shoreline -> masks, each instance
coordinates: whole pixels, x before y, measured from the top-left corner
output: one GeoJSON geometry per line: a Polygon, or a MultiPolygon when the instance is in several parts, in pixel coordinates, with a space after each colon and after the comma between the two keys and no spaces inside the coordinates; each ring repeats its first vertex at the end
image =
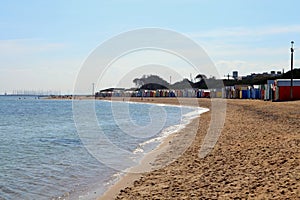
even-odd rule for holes
{"type": "MultiPolygon", "coordinates": [[[[153,99],[155,98],[150,98],[146,100],[139,98],[132,98],[128,101],[120,100],[124,98],[114,98],[106,101],[115,101],[131,103],[142,103],[159,105],[164,106],[182,106],[190,108],[194,108],[207,109],[202,112],[197,116],[193,117],[184,127],[177,131],[165,137],[162,141],[156,148],[149,152],[145,155],[137,166],[132,167],[127,171],[125,175],[120,178],[116,183],[112,185],[106,190],[104,194],[96,199],[101,200],[112,199],[116,198],[119,192],[123,189],[129,186],[134,186],[134,183],[140,179],[143,175],[149,171],[153,171],[166,165],[170,164],[170,162],[175,161],[176,158],[170,161],[170,158],[166,159],[160,157],[160,155],[165,154],[170,151],[170,149],[178,148],[178,146],[173,146],[172,148],[172,143],[176,143],[175,138],[177,141],[177,145],[178,145],[178,141],[184,139],[186,130],[190,130],[187,132],[191,132],[191,129],[195,129],[195,124],[199,124],[199,118],[205,113],[209,112],[209,109],[204,107],[200,107],[194,104],[188,105],[182,105],[178,102],[174,101],[174,98],[165,98],[158,102],[153,99]],[[170,99],[173,99],[173,103],[170,103],[170,99]],[[137,171],[143,171],[141,172],[135,172],[137,171]]],[[[195,104],[195,99],[188,99],[195,104]]],[[[190,143],[194,141],[191,139],[190,143]]],[[[197,134],[195,132],[194,136],[197,134]]],[[[178,157],[179,155],[174,156],[178,157]]],[[[184,147],[187,148],[187,146],[184,147]]]]}
{"type": "MultiPolygon", "coordinates": [[[[116,185],[111,187],[100,199],[143,199],[147,198],[162,199],[171,198],[175,199],[209,198],[259,198],[272,199],[277,198],[284,199],[288,198],[295,199],[300,198],[300,132],[299,128],[300,112],[300,101],[276,103],[252,100],[227,100],[228,109],[226,115],[225,126],[219,139],[212,152],[204,158],[200,159],[198,153],[210,121],[210,112],[200,114],[197,133],[189,148],[176,160],[168,165],[151,172],[132,175],[128,177],[124,176],[116,185]]],[[[175,104],[174,100],[160,99],[154,99],[153,102],[175,104]]],[[[199,105],[210,107],[208,100],[198,100],[199,105]]],[[[196,124],[193,120],[184,130],[196,124]]],[[[187,99],[186,104],[190,104],[187,99]]]]}
{"type": "MultiPolygon", "coordinates": [[[[210,121],[210,112],[201,114],[198,132],[192,144],[181,157],[174,162],[163,168],[129,177],[122,177],[118,187],[110,188],[112,192],[109,199],[194,199],[200,198],[243,199],[300,199],[300,128],[299,124],[300,118],[300,101],[280,102],[274,102],[254,100],[227,99],[227,108],[225,125],[217,144],[212,151],[204,158],[199,158],[198,153],[210,121]]],[[[130,100],[145,103],[155,103],[178,104],[178,100],[174,98],[146,98],[142,100],[139,98],[130,100]]],[[[188,98],[185,102],[185,105],[211,108],[210,99],[197,99],[197,105],[188,98]]]]}

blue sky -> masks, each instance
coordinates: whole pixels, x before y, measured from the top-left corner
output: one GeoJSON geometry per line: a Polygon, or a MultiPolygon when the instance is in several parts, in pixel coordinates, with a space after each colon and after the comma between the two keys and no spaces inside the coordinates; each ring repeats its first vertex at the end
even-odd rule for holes
{"type": "MultiPolygon", "coordinates": [[[[20,1],[10,1],[2,0],[0,8],[0,93],[9,92],[15,89],[56,90],[65,93],[71,92],[78,73],[83,62],[96,47],[104,41],[120,33],[134,29],[146,27],[154,27],[170,29],[186,35],[201,45],[215,64],[221,77],[233,70],[238,70],[240,75],[256,72],[268,72],[272,70],[288,70],[290,61],[289,49],[291,40],[295,40],[295,66],[299,68],[300,62],[297,52],[297,47],[300,42],[300,29],[299,0],[287,1],[256,0],[248,1],[226,0],[222,1],[212,0],[186,1],[139,1],[135,0],[123,1],[40,1],[36,0],[20,1]]],[[[189,72],[181,71],[183,77],[189,77],[189,72]]],[[[113,86],[111,82],[98,87],[113,86]]]]}

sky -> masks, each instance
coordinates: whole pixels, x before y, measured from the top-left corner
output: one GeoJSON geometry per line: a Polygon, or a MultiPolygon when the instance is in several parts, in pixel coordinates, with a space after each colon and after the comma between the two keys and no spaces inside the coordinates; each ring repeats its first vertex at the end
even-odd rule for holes
{"type": "MultiPolygon", "coordinates": [[[[105,1],[64,1],[56,0],[48,1],[30,0],[24,1],[2,0],[0,8],[0,95],[5,92],[10,93],[14,90],[46,90],[59,91],[64,94],[73,92],[77,77],[84,63],[95,49],[104,42],[124,32],[142,28],[153,27],[175,31],[188,37],[202,47],[214,64],[221,78],[236,69],[240,75],[246,75],[252,73],[270,72],[272,70],[281,71],[290,69],[290,41],[295,41],[294,66],[300,68],[300,57],[297,53],[300,45],[300,17],[299,13],[300,1],[296,0],[277,1],[271,0],[253,0],[249,1],[228,0],[220,1],[216,0],[158,1],[119,0],[105,1]]],[[[126,70],[126,66],[130,66],[130,59],[125,59],[126,65],[122,66],[125,71],[121,73],[109,69],[103,78],[96,83],[96,90],[107,87],[115,87],[114,83],[118,82],[133,69],[126,70]]],[[[190,70],[182,65],[182,69],[176,71],[180,76],[178,80],[183,77],[188,78],[195,77],[198,71],[190,70]]],[[[131,81],[118,86],[130,87],[131,81]]],[[[146,55],[137,55],[131,59],[139,59],[146,55]]],[[[168,74],[163,74],[163,78],[169,78],[168,74]]],[[[139,76],[138,72],[132,74],[139,76]]],[[[150,74],[151,70],[145,71],[150,74]]]]}

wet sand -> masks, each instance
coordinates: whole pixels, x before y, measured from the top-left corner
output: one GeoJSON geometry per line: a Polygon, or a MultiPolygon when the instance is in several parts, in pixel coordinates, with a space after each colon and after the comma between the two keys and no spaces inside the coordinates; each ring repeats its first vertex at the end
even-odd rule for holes
{"type": "MultiPolygon", "coordinates": [[[[167,139],[165,145],[169,143],[174,147],[180,144],[180,140],[185,139],[181,135],[197,128],[197,133],[188,149],[177,159],[166,167],[163,162],[168,159],[167,151],[159,156],[149,156],[150,160],[154,158],[164,166],[153,171],[139,174],[129,174],[123,178],[115,185],[111,187],[101,199],[300,199],[300,101],[290,102],[267,102],[256,100],[227,100],[227,108],[225,125],[218,141],[213,150],[204,158],[199,158],[198,153],[209,125],[211,112],[204,113],[180,132],[167,139]]],[[[145,99],[136,98],[130,100],[157,103],[179,104],[176,99],[161,98],[145,99]]],[[[200,106],[209,108],[211,104],[209,99],[198,99],[200,106]]],[[[188,99],[182,102],[187,105],[196,104],[188,99]]],[[[144,164],[150,163],[147,159],[144,164]]]]}

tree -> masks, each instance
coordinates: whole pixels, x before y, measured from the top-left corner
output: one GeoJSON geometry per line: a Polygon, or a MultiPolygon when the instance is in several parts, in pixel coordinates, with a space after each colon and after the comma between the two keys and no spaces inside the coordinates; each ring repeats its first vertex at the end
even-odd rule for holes
{"type": "MultiPolygon", "coordinates": [[[[195,77],[195,80],[197,80],[198,79],[199,81],[198,82],[199,82],[205,79],[207,79],[206,75],[203,74],[199,74],[195,77]]],[[[197,82],[197,81],[196,81],[197,82]]]]}
{"type": "Polygon", "coordinates": [[[133,81],[134,84],[138,87],[140,87],[144,84],[142,80],[137,78],[136,77],[133,81]]]}
{"type": "Polygon", "coordinates": [[[186,89],[191,88],[193,87],[193,83],[189,80],[186,78],[181,81],[174,83],[171,87],[171,88],[176,89],[186,89]]]}
{"type": "Polygon", "coordinates": [[[140,78],[136,78],[132,81],[136,84],[136,86],[140,88],[145,85],[154,84],[157,86],[159,85],[163,87],[164,88],[169,88],[169,83],[160,77],[156,75],[144,75],[140,78]]]}

